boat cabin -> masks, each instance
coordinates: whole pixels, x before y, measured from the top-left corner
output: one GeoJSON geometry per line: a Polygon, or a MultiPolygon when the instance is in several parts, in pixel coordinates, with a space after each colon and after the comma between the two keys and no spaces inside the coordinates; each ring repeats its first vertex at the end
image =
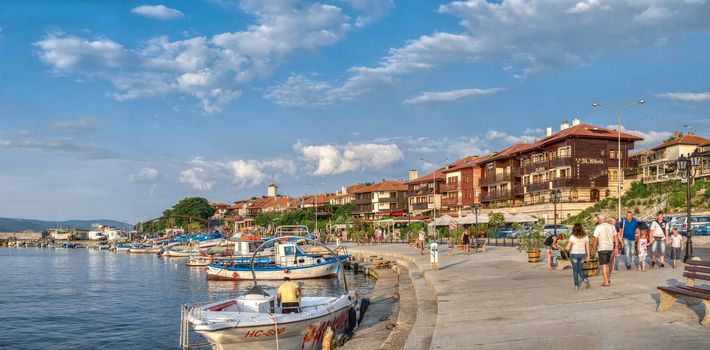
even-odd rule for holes
{"type": "Polygon", "coordinates": [[[319,255],[310,255],[305,253],[294,243],[282,243],[277,245],[276,246],[275,256],[277,264],[283,267],[310,265],[319,264],[325,262],[325,258],[319,255]]]}

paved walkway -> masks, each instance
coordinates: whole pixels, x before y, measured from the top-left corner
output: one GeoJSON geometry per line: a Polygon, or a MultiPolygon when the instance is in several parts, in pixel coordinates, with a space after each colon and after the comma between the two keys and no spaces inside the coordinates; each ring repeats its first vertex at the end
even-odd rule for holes
{"type": "Polygon", "coordinates": [[[527,255],[512,248],[490,247],[488,252],[448,257],[445,250],[440,255],[440,270],[431,271],[428,255],[420,256],[416,250],[404,245],[394,244],[377,247],[348,247],[349,251],[369,255],[387,256],[409,262],[413,267],[415,278],[417,272],[423,276],[423,284],[418,285],[413,277],[418,300],[421,294],[426,300],[428,291],[433,296],[436,307],[423,310],[425,315],[418,315],[417,324],[423,327],[434,326],[431,338],[418,339],[420,333],[414,333],[407,345],[407,349],[423,348],[444,349],[478,348],[487,349],[640,349],[708,349],[710,345],[710,328],[699,324],[702,308],[692,309],[678,302],[670,312],[660,313],[655,312],[658,298],[655,286],[684,282],[681,269],[652,270],[647,272],[623,271],[612,275],[612,287],[602,289],[600,277],[592,278],[592,289],[573,291],[571,270],[548,271],[543,263],[527,264],[527,255]]]}

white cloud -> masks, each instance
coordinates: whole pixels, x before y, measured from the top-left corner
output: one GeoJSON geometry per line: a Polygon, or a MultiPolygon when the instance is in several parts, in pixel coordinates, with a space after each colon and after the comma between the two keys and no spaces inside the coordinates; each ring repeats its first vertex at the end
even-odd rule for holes
{"type": "Polygon", "coordinates": [[[496,93],[505,90],[501,88],[490,88],[486,89],[473,88],[469,89],[454,90],[439,92],[425,92],[415,97],[404,100],[404,104],[423,104],[439,102],[451,102],[473,97],[496,93]]]}
{"type": "Polygon", "coordinates": [[[163,5],[143,5],[131,9],[131,12],[138,15],[149,18],[164,20],[180,19],[184,17],[184,14],[180,11],[175,9],[169,8],[163,5]]]}
{"type": "Polygon", "coordinates": [[[387,16],[391,12],[395,5],[393,0],[342,0],[350,5],[355,10],[362,12],[362,14],[357,17],[355,24],[358,27],[363,27],[371,23],[387,16]]]}
{"type": "MultiPolygon", "coordinates": [[[[642,149],[647,149],[655,147],[661,144],[665,140],[673,136],[673,132],[669,131],[652,131],[654,130],[647,131],[633,130],[627,129],[622,125],[621,129],[623,133],[624,132],[641,137],[644,139],[635,143],[635,149],[639,150],[642,149]]],[[[617,130],[617,125],[608,125],[607,128],[613,130],[617,130]]]]}
{"type": "MultiPolygon", "coordinates": [[[[468,0],[451,2],[440,7],[437,12],[458,17],[466,32],[460,33],[435,32],[407,42],[404,46],[390,49],[377,65],[370,67],[351,67],[348,71],[351,75],[343,82],[306,82],[322,86],[317,92],[321,97],[310,98],[321,104],[349,100],[394,82],[397,77],[418,71],[430,70],[448,63],[481,63],[498,65],[515,77],[521,78],[558,67],[586,64],[600,54],[612,50],[647,47],[670,42],[681,35],[710,28],[707,17],[710,12],[710,1],[681,1],[651,0],[630,1],[574,0],[502,1],[468,0]]],[[[279,85],[283,91],[303,91],[292,82],[279,85]]]]}
{"type": "Polygon", "coordinates": [[[710,92],[702,92],[698,93],[694,92],[671,92],[667,93],[658,94],[657,96],[667,98],[674,100],[689,102],[706,102],[710,101],[710,92]]]}
{"type": "Polygon", "coordinates": [[[130,174],[128,178],[129,181],[134,183],[153,184],[159,177],[159,171],[153,168],[147,167],[141,169],[138,173],[130,174]]]}
{"type": "Polygon", "coordinates": [[[584,0],[578,2],[572,7],[566,10],[567,13],[584,13],[596,9],[609,10],[611,6],[607,5],[603,5],[599,0],[584,0]]]}
{"type": "Polygon", "coordinates": [[[187,169],[181,171],[180,182],[190,185],[193,189],[201,191],[209,191],[213,189],[215,185],[229,182],[238,188],[251,187],[262,184],[269,180],[271,176],[281,175],[279,174],[293,175],[296,171],[296,166],[294,162],[288,159],[256,160],[245,160],[211,161],[198,157],[189,162],[187,169]]]}
{"type": "Polygon", "coordinates": [[[339,42],[351,29],[350,18],[338,7],[326,4],[291,1],[241,1],[238,8],[255,18],[255,23],[240,31],[215,34],[212,38],[202,36],[172,41],[166,37],[156,37],[135,48],[128,48],[108,38],[89,39],[56,32],[50,33],[35,43],[40,58],[56,73],[108,80],[115,88],[106,95],[120,101],[171,94],[185,94],[196,98],[201,111],[205,114],[219,113],[222,107],[240,96],[241,86],[254,80],[266,78],[281,64],[297,53],[308,53],[339,42]]]}
{"type": "Polygon", "coordinates": [[[381,169],[394,164],[404,158],[403,154],[396,144],[354,143],[350,143],[343,145],[307,145],[301,142],[294,145],[294,149],[308,162],[314,165],[313,175],[332,175],[341,174],[347,172],[364,170],[368,168],[381,169]]]}

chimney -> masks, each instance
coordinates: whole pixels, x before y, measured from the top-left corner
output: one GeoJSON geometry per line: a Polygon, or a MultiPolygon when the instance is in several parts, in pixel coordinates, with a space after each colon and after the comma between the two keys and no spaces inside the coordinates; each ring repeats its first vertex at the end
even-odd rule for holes
{"type": "Polygon", "coordinates": [[[681,134],[679,131],[675,131],[674,134],[674,139],[676,139],[680,138],[681,134]]]}
{"type": "Polygon", "coordinates": [[[572,126],[576,126],[580,124],[581,122],[578,118],[574,118],[572,124],[572,126]]]}
{"type": "Polygon", "coordinates": [[[415,169],[410,169],[409,171],[408,180],[410,181],[416,179],[418,176],[418,171],[415,169]]]}
{"type": "Polygon", "coordinates": [[[342,186],[341,189],[340,193],[337,193],[340,195],[347,194],[347,188],[346,186],[342,186]]]}
{"type": "Polygon", "coordinates": [[[560,130],[561,131],[562,131],[568,128],[569,128],[569,122],[566,120],[565,120],[561,123],[560,130]]]}
{"type": "Polygon", "coordinates": [[[552,127],[548,127],[550,126],[546,127],[546,137],[548,137],[552,135],[552,127]]]}

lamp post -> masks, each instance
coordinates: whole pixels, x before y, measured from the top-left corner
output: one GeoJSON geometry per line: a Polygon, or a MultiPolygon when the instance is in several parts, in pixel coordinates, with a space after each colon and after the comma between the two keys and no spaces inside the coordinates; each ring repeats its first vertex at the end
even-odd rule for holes
{"type": "Polygon", "coordinates": [[[640,99],[619,109],[606,105],[595,102],[591,104],[594,107],[601,107],[609,109],[616,113],[618,121],[617,128],[618,139],[617,152],[618,165],[617,172],[617,181],[618,217],[620,220],[621,216],[621,191],[622,183],[621,176],[622,178],[621,169],[621,121],[622,115],[622,111],[633,106],[642,104],[646,103],[646,99],[640,99]]]}
{"type": "MultiPolygon", "coordinates": [[[[308,183],[310,184],[306,184],[306,186],[312,186],[314,189],[314,207],[315,223],[315,227],[314,232],[318,232],[318,215],[317,211],[318,209],[318,205],[317,201],[318,191],[316,185],[312,184],[308,183]]],[[[324,185],[326,183],[320,183],[320,185],[324,185]]]]}
{"type": "Polygon", "coordinates": [[[692,236],[691,209],[691,185],[701,162],[701,156],[697,150],[687,156],[681,155],[677,161],[678,168],[680,169],[682,178],[686,180],[687,185],[686,198],[687,203],[686,234],[687,237],[685,254],[684,258],[684,262],[686,262],[693,257],[692,236]]]}
{"type": "Polygon", "coordinates": [[[481,204],[475,204],[473,207],[473,211],[475,215],[476,238],[478,236],[479,232],[479,225],[478,216],[482,206],[481,204]]]}
{"type": "Polygon", "coordinates": [[[561,192],[559,188],[558,188],[551,191],[550,194],[551,201],[553,202],[554,208],[554,224],[553,229],[554,235],[557,235],[557,205],[560,200],[561,196],[561,192]]]}

